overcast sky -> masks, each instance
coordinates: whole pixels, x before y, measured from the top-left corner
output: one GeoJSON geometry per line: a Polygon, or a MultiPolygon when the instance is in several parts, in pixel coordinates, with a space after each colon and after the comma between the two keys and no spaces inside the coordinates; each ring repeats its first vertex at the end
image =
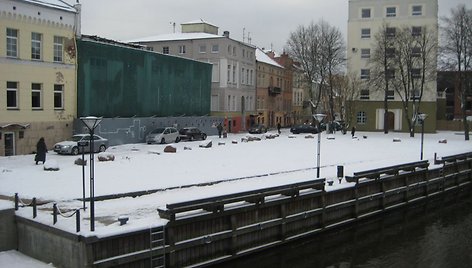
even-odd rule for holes
{"type": "MultiPolygon", "coordinates": [[[[180,24],[191,21],[202,19],[219,27],[219,34],[229,30],[231,38],[242,41],[244,31],[246,43],[249,34],[252,44],[268,49],[272,48],[277,52],[282,52],[290,33],[296,30],[299,25],[307,25],[312,21],[317,22],[322,19],[339,28],[346,39],[348,12],[348,0],[241,0],[237,1],[221,0],[173,0],[169,1],[155,0],[80,0],[82,7],[82,33],[123,41],[160,34],[172,33],[174,22],[176,32],[180,32],[180,24]]],[[[472,0],[439,0],[439,16],[445,16],[450,14],[450,9],[460,4],[466,4],[467,8],[472,8],[472,0]]],[[[68,0],[70,4],[76,1],[68,0]]]]}

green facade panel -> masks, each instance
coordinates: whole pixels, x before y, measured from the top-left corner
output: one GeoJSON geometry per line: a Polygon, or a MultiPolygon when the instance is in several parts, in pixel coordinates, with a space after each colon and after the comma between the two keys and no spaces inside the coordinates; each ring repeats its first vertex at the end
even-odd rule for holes
{"type": "Polygon", "coordinates": [[[137,116],[141,117],[152,116],[164,117],[169,116],[201,116],[210,114],[211,85],[212,65],[205,63],[187,59],[165,55],[125,46],[100,42],[93,40],[82,39],[77,41],[78,59],[78,84],[77,88],[78,116],[128,117],[137,116]]]}

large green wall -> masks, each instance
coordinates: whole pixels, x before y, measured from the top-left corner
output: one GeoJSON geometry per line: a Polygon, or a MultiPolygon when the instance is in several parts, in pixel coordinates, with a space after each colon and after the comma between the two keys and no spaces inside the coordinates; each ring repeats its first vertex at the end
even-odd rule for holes
{"type": "Polygon", "coordinates": [[[128,117],[137,116],[143,117],[150,116],[194,116],[206,115],[210,113],[211,86],[211,64],[196,61],[113,44],[109,44],[86,39],[78,39],[77,43],[78,61],[78,80],[77,85],[78,116],[128,117]]]}

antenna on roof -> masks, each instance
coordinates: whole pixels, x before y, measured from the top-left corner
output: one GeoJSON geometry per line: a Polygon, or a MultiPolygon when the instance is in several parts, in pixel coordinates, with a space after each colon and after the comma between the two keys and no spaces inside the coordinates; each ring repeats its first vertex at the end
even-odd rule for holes
{"type": "Polygon", "coordinates": [[[251,39],[250,34],[252,32],[248,32],[248,43],[251,44],[252,37],[251,39]]]}
{"type": "Polygon", "coordinates": [[[243,27],[243,44],[245,41],[245,27],[243,27]]]}
{"type": "Polygon", "coordinates": [[[170,23],[173,27],[173,33],[175,33],[175,31],[176,23],[174,22],[170,22],[170,23]]]}

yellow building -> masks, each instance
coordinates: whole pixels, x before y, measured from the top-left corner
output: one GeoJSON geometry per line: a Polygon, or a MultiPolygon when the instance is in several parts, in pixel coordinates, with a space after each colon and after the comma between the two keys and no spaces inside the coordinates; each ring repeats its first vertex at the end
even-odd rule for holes
{"type": "Polygon", "coordinates": [[[75,34],[80,32],[80,5],[73,7],[61,1],[55,0],[2,0],[0,4],[0,130],[0,155],[5,156],[20,154],[28,154],[36,151],[36,143],[40,137],[44,137],[48,148],[52,149],[54,143],[72,134],[72,125],[76,112],[76,75],[75,34]]]}
{"type": "Polygon", "coordinates": [[[279,123],[283,126],[285,126],[284,118],[288,112],[284,109],[284,92],[288,90],[284,87],[284,67],[271,58],[261,49],[257,48],[256,53],[257,79],[256,77],[256,109],[259,116],[257,118],[255,123],[263,125],[267,127],[275,127],[279,123]]]}

